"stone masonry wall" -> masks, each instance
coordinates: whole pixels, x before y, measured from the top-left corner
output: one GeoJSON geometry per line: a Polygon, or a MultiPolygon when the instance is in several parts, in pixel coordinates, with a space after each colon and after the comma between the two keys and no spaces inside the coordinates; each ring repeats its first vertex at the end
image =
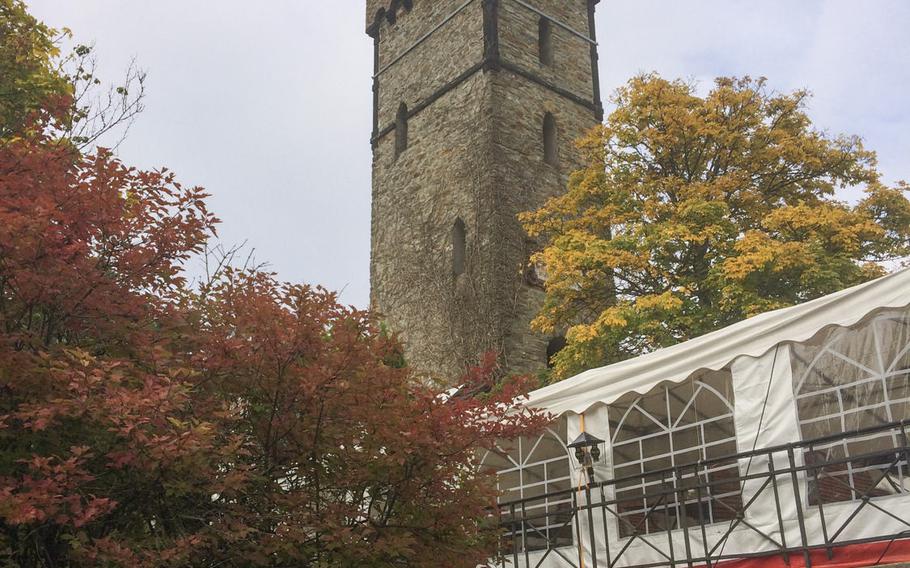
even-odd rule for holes
{"type": "MultiPolygon", "coordinates": [[[[592,72],[590,62],[590,44],[559,25],[551,25],[552,30],[554,61],[552,65],[544,65],[539,62],[538,37],[540,15],[511,0],[502,0],[499,21],[500,27],[499,32],[501,56],[503,60],[535,73],[543,79],[588,100],[593,98],[592,72]]],[[[582,35],[590,37],[586,4],[584,0],[538,0],[530,3],[547,15],[582,35]]]]}
{"type": "MultiPolygon", "coordinates": [[[[380,130],[393,123],[401,101],[405,102],[410,109],[452,80],[472,65],[480,62],[483,55],[483,35],[481,2],[475,1],[419,45],[382,73],[380,78],[379,117],[380,130]]],[[[465,0],[414,0],[412,11],[401,10],[394,24],[384,23],[380,30],[379,66],[382,70],[463,4],[465,0]]]]}
{"type": "Polygon", "coordinates": [[[373,305],[383,313],[392,329],[403,334],[408,360],[422,371],[453,381],[466,362],[489,346],[495,346],[501,333],[492,306],[494,296],[489,279],[494,244],[491,240],[492,212],[489,164],[483,140],[489,136],[490,122],[486,106],[490,83],[479,73],[411,119],[409,126],[409,148],[394,161],[394,136],[382,137],[377,148],[374,175],[371,275],[373,305]],[[456,219],[461,217],[467,228],[466,272],[456,277],[453,273],[451,232],[456,219]]]}
{"type": "MultiPolygon", "coordinates": [[[[510,326],[504,341],[509,367],[515,371],[533,372],[545,367],[548,337],[530,331],[530,323],[542,305],[544,293],[531,277],[526,260],[537,247],[526,235],[517,219],[519,213],[539,208],[549,198],[565,191],[570,173],[583,165],[574,142],[599,122],[594,111],[525,78],[504,71],[494,80],[493,95],[496,106],[493,142],[497,157],[496,172],[499,187],[497,207],[499,216],[497,240],[502,243],[498,264],[512,268],[500,271],[498,286],[511,301],[510,326]],[[557,124],[558,165],[554,166],[544,162],[543,139],[543,121],[547,111],[553,115],[557,124]]],[[[555,62],[551,66],[540,64],[537,39],[539,15],[509,0],[503,0],[499,31],[502,59],[586,100],[593,101],[594,92],[589,43],[561,27],[552,24],[555,62]]],[[[531,3],[542,12],[590,38],[586,1],[537,0],[531,3]]]]}
{"type": "Polygon", "coordinates": [[[534,283],[527,262],[538,246],[527,237],[517,218],[520,213],[538,208],[549,198],[565,190],[570,173],[582,166],[575,144],[578,137],[596,125],[597,121],[590,109],[572,103],[527,81],[501,75],[494,84],[494,97],[501,102],[494,129],[494,151],[498,158],[495,167],[499,185],[497,208],[499,215],[496,240],[501,243],[497,264],[501,267],[509,266],[510,270],[500,270],[498,287],[504,291],[511,303],[510,325],[504,342],[510,368],[516,371],[531,372],[545,367],[548,337],[530,331],[530,323],[541,307],[544,295],[542,288],[534,283]],[[558,143],[558,166],[550,165],[543,160],[542,126],[546,111],[552,113],[556,120],[558,143]]]}
{"type": "MultiPolygon", "coordinates": [[[[501,349],[501,323],[495,316],[489,266],[493,263],[491,181],[488,150],[492,123],[489,111],[490,84],[486,75],[477,73],[411,117],[408,124],[408,149],[395,159],[395,130],[379,138],[374,149],[372,249],[371,268],[372,300],[392,329],[402,334],[408,359],[415,367],[444,381],[453,381],[468,362],[487,348],[501,349]],[[452,269],[452,228],[459,217],[465,223],[467,238],[466,271],[456,278],[452,269]]],[[[412,110],[470,67],[483,61],[483,18],[481,1],[474,2],[379,76],[379,127],[381,131],[393,123],[401,101],[412,110]]],[[[411,12],[402,11],[394,24],[384,23],[380,29],[379,53],[380,69],[403,53],[463,4],[463,0],[415,0],[411,12]]]]}
{"type": "MultiPolygon", "coordinates": [[[[413,0],[410,11],[399,7],[394,23],[382,19],[377,27],[380,69],[412,49],[378,77],[378,139],[374,140],[371,278],[371,301],[393,329],[403,335],[407,358],[414,366],[444,381],[452,381],[486,349],[500,351],[510,371],[537,371],[546,364],[547,337],[531,333],[528,326],[542,302],[543,292],[527,278],[527,258],[534,247],[517,221],[517,214],[540,206],[549,197],[564,190],[569,173],[579,165],[574,141],[597,122],[589,43],[558,26],[553,26],[554,64],[547,67],[539,63],[537,39],[539,15],[512,0],[499,0],[498,31],[501,62],[479,68],[484,59],[484,0],[476,0],[412,50],[413,45],[463,4],[465,0],[413,0]],[[557,125],[559,162],[556,166],[543,162],[543,122],[546,111],[553,114],[557,125]],[[456,276],[453,271],[452,226],[460,218],[467,228],[465,273],[456,276]],[[408,149],[396,158],[394,122],[401,101],[413,112],[408,122],[408,149]]],[[[581,34],[589,34],[587,0],[524,0],[581,34]]],[[[368,11],[391,5],[388,0],[368,0],[368,11]]]]}

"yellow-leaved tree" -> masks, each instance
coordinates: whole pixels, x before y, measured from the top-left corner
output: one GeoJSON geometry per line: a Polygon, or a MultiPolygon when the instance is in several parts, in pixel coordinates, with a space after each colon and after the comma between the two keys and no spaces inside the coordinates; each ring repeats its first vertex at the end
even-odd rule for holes
{"type": "Polygon", "coordinates": [[[693,85],[649,74],[636,77],[614,94],[615,109],[604,123],[578,143],[588,166],[572,175],[567,193],[549,200],[541,209],[521,216],[526,230],[546,244],[532,261],[546,265],[546,301],[533,327],[550,333],[566,329],[567,346],[554,357],[554,379],[680,342],[765,311],[799,303],[883,275],[886,263],[896,263],[910,254],[910,186],[903,182],[889,188],[880,181],[874,153],[864,149],[858,137],[832,137],[814,127],[806,112],[807,91],[780,94],[769,91],[764,79],[721,78],[705,96],[700,96],[693,85]],[[847,187],[863,189],[863,197],[853,204],[839,199],[835,191],[847,187]]]}

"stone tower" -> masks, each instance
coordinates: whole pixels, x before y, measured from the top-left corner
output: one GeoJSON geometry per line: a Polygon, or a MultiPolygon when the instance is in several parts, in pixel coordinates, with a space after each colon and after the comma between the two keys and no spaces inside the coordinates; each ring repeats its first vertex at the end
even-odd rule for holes
{"type": "Polygon", "coordinates": [[[527,264],[536,244],[525,235],[516,215],[538,207],[549,197],[565,189],[569,173],[581,165],[573,142],[602,119],[594,22],[595,0],[367,0],[367,32],[374,40],[374,89],[371,284],[371,301],[393,330],[402,333],[408,360],[417,368],[449,382],[487,350],[497,350],[507,371],[531,372],[544,368],[562,338],[533,333],[528,326],[544,299],[540,271],[527,264]]]}

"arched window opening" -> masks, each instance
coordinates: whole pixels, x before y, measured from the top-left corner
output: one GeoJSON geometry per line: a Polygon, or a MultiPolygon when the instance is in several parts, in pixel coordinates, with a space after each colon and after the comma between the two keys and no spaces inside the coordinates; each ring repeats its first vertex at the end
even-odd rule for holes
{"type": "Polygon", "coordinates": [[[405,103],[401,103],[396,116],[395,127],[395,156],[396,158],[408,148],[408,108],[405,103]]]}
{"type": "Polygon", "coordinates": [[[554,53],[552,31],[552,25],[549,19],[545,17],[541,17],[539,21],[539,34],[538,38],[539,60],[542,65],[550,66],[553,65],[554,53]]]}
{"type": "Polygon", "coordinates": [[[457,276],[465,272],[466,251],[466,243],[467,237],[465,224],[459,217],[452,226],[452,239],[453,251],[452,262],[453,274],[457,276]]]}
{"type": "Polygon", "coordinates": [[[615,479],[628,478],[616,486],[620,535],[625,537],[637,533],[651,533],[695,525],[729,521],[742,511],[742,501],[737,460],[722,459],[737,452],[733,415],[733,393],[731,373],[726,370],[706,372],[675,385],[657,387],[644,395],[630,393],[608,407],[612,436],[612,451],[615,479]],[[678,487],[694,487],[701,484],[707,499],[680,499],[680,493],[668,495],[669,516],[648,514],[653,504],[653,495],[668,483],[665,474],[657,473],[678,466],[680,473],[675,482],[678,487]]]}
{"type": "Polygon", "coordinates": [[[555,166],[558,165],[557,127],[555,117],[549,112],[544,116],[543,129],[543,143],[544,161],[548,164],[555,166]]]}
{"type": "MultiPolygon", "coordinates": [[[[807,441],[880,426],[910,417],[910,310],[894,310],[882,313],[856,328],[835,328],[825,331],[809,342],[792,345],[790,350],[794,392],[802,438],[807,441]]],[[[815,444],[803,455],[807,465],[816,465],[818,474],[809,479],[808,497],[811,504],[851,501],[910,492],[910,474],[906,461],[894,462],[892,453],[880,458],[869,458],[869,454],[884,454],[901,444],[891,429],[865,435],[815,444]],[[866,456],[849,461],[853,456],[866,456]]]]}
{"type": "Polygon", "coordinates": [[[566,339],[562,336],[551,338],[547,345],[546,358],[547,364],[547,368],[553,368],[554,364],[553,359],[566,345],[566,339]]]}
{"type": "Polygon", "coordinates": [[[486,452],[481,462],[482,467],[491,468],[496,472],[501,504],[525,498],[523,516],[528,519],[523,532],[520,526],[505,535],[507,540],[516,539],[519,552],[573,545],[572,522],[572,488],[569,453],[566,447],[567,435],[567,420],[564,416],[547,427],[542,435],[499,442],[493,450],[486,452]]]}

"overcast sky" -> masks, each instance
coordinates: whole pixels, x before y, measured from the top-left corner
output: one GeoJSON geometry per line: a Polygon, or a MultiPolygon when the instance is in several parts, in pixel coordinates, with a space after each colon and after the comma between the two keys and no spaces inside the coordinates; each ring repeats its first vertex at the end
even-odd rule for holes
{"type": "MultiPolygon", "coordinates": [[[[166,166],[175,171],[183,183],[205,186],[213,196],[210,205],[222,220],[219,237],[227,244],[247,241],[283,280],[312,283],[343,291],[342,300],[365,308],[368,298],[371,96],[372,42],[364,33],[364,0],[28,0],[34,14],[52,26],[68,26],[81,43],[95,42],[104,75],[115,80],[133,56],[148,73],[147,108],[118,152],[127,163],[144,168],[166,166]]],[[[771,87],[782,92],[806,86],[815,94],[810,111],[817,125],[832,133],[859,134],[878,155],[886,182],[910,178],[910,44],[910,0],[602,0],[598,12],[602,88],[606,95],[639,71],[655,71],[666,77],[693,79],[707,85],[717,75],[767,76],[771,87]]]]}

